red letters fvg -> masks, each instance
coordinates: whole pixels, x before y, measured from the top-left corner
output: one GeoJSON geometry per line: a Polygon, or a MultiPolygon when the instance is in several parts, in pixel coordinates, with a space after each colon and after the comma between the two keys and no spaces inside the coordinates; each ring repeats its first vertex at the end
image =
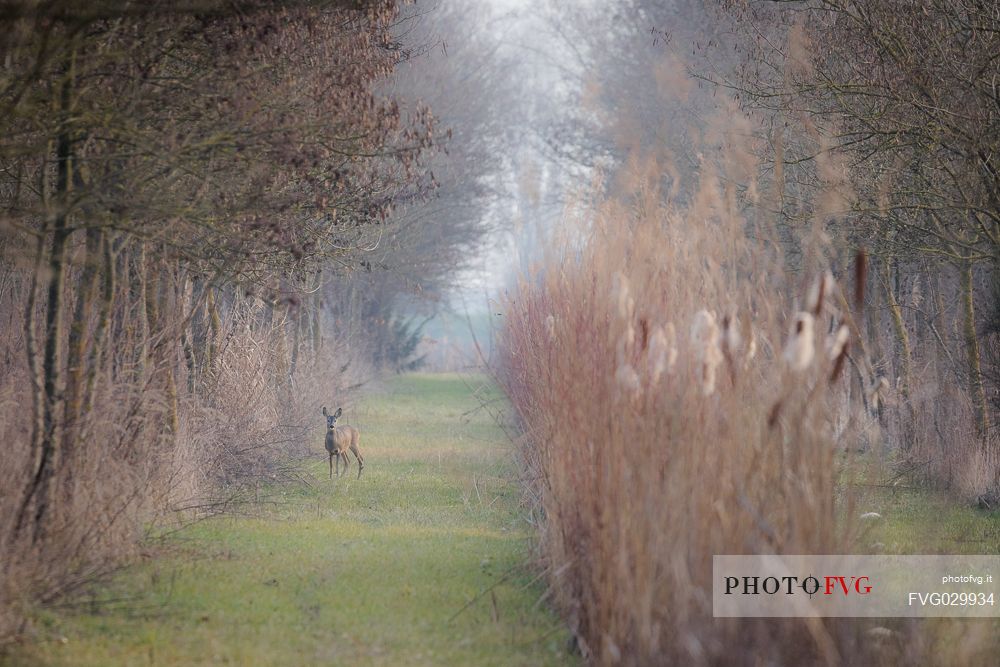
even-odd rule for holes
{"type": "Polygon", "coordinates": [[[867,576],[857,577],[851,576],[849,582],[845,576],[824,576],[825,585],[824,594],[831,595],[842,591],[845,596],[849,595],[852,592],[862,595],[867,595],[871,590],[871,586],[866,584],[869,579],[867,576]]]}

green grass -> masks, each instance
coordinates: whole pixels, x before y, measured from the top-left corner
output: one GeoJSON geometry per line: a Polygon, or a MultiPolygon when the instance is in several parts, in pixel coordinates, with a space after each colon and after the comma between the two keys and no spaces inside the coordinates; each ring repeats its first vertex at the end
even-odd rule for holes
{"type": "Polygon", "coordinates": [[[877,488],[859,491],[856,503],[857,513],[877,512],[882,518],[864,522],[855,552],[862,553],[919,554],[1000,554],[1000,513],[980,511],[969,504],[933,490],[916,486],[904,486],[895,488],[877,488]]]}
{"type": "MultiPolygon", "coordinates": [[[[1000,513],[982,511],[972,507],[970,502],[926,487],[913,480],[900,479],[898,485],[858,485],[853,488],[855,505],[853,509],[858,515],[873,511],[880,514],[880,518],[862,521],[857,540],[850,552],[880,554],[936,554],[993,555],[1000,554],[1000,513]]],[[[918,626],[920,639],[928,647],[928,655],[937,655],[939,660],[953,660],[955,664],[975,665],[999,664],[996,658],[1000,643],[1000,618],[976,619],[927,618],[920,621],[918,626]]],[[[904,633],[913,630],[912,619],[890,618],[877,621],[880,626],[904,633]]]]}
{"type": "MultiPolygon", "coordinates": [[[[459,376],[409,375],[396,379],[343,419],[362,430],[361,448],[368,464],[360,481],[353,466],[349,475],[330,482],[322,448],[323,420],[318,417],[315,439],[316,462],[310,465],[307,486],[278,488],[261,516],[215,518],[189,527],[170,538],[166,552],[125,570],[90,593],[80,605],[47,612],[38,620],[39,640],[8,656],[3,665],[400,665],[404,664],[535,665],[568,663],[567,635],[557,618],[539,600],[544,590],[529,567],[531,528],[523,521],[508,442],[459,376]]],[[[486,400],[498,399],[495,389],[486,387],[486,400]]]]}
{"type": "Polygon", "coordinates": [[[905,466],[903,462],[893,459],[879,461],[873,454],[841,458],[840,496],[843,511],[847,509],[846,501],[850,498],[853,520],[870,511],[879,514],[879,518],[860,520],[859,531],[851,549],[853,553],[995,555],[1000,554],[1000,512],[988,512],[977,509],[968,498],[963,498],[929,487],[925,480],[895,473],[896,468],[905,466]]]}

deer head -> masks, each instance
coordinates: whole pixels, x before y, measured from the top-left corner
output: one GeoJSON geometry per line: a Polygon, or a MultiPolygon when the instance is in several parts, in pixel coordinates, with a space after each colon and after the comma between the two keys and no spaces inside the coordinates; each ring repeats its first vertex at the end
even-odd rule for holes
{"type": "Polygon", "coordinates": [[[325,418],[326,416],[328,430],[332,430],[335,428],[336,422],[342,415],[342,408],[337,409],[336,413],[330,415],[328,412],[326,407],[324,405],[322,412],[325,418]]]}

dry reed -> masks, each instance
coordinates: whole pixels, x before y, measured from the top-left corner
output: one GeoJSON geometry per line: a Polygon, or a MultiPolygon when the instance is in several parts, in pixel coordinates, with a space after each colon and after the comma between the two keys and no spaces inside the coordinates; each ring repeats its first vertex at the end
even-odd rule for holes
{"type": "MultiPolygon", "coordinates": [[[[838,487],[838,442],[858,437],[837,426],[836,399],[845,396],[844,364],[851,342],[838,305],[847,303],[833,277],[816,266],[816,285],[805,296],[775,247],[751,238],[729,187],[709,172],[686,208],[664,203],[654,181],[640,180],[625,192],[585,209],[573,228],[558,235],[534,275],[524,277],[506,305],[498,374],[525,432],[521,451],[543,513],[541,547],[557,604],[567,618],[583,654],[596,664],[906,664],[931,657],[933,640],[893,632],[891,645],[865,634],[865,624],[837,619],[733,620],[712,618],[712,554],[787,553],[839,553],[850,551],[855,534],[851,497],[838,487]],[[805,309],[797,312],[792,305],[804,295],[805,309]],[[678,340],[674,328],[691,334],[678,340]]],[[[972,665],[983,656],[972,642],[965,662],[972,665]]],[[[947,631],[961,637],[968,628],[952,624],[947,631]]],[[[755,239],[770,237],[758,227],[755,239]]]]}

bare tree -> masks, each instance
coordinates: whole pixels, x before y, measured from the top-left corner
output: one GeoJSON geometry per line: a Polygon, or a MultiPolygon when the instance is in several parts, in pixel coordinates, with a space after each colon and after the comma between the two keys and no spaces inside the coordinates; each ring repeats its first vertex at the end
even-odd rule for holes
{"type": "Polygon", "coordinates": [[[394,3],[380,2],[330,8],[303,3],[206,3],[145,9],[121,2],[5,5],[4,70],[0,82],[2,190],[9,262],[25,254],[31,266],[24,302],[26,347],[33,390],[32,465],[14,530],[30,527],[38,540],[67,487],[72,452],[85,433],[85,417],[108,357],[109,330],[130,326],[117,320],[121,302],[137,303],[143,334],[135,353],[152,386],[169,397],[164,430],[177,433],[177,354],[183,350],[191,377],[212,361],[212,341],[218,341],[219,308],[233,299],[232,284],[274,295],[366,242],[381,227],[394,200],[421,187],[416,156],[433,141],[432,119],[425,107],[413,108],[404,122],[393,99],[376,97],[374,86],[390,74],[401,55],[390,30],[395,17],[394,3]],[[131,286],[119,279],[124,274],[140,282],[131,286]]]}

